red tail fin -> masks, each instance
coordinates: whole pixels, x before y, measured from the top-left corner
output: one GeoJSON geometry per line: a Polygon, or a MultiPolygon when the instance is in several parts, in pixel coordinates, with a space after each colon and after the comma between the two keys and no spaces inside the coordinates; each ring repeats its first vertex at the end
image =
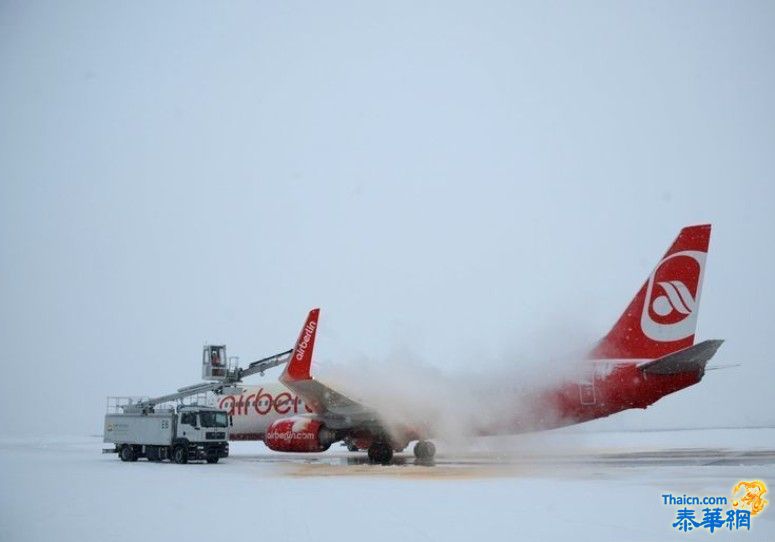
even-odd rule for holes
{"type": "Polygon", "coordinates": [[[284,372],[279,379],[282,381],[286,381],[307,380],[311,378],[310,373],[312,358],[319,314],[319,308],[315,308],[310,311],[293,350],[291,356],[290,360],[284,372]]]}
{"type": "Polygon", "coordinates": [[[630,358],[649,359],[657,358],[693,345],[705,263],[711,230],[711,225],[699,225],[684,228],[609,333],[600,341],[591,354],[594,359],[630,358]]]}

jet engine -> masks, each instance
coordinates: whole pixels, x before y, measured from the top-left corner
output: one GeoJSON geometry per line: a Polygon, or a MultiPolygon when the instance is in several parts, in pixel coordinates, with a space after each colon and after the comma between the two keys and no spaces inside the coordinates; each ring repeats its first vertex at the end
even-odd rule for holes
{"type": "Polygon", "coordinates": [[[294,418],[286,418],[275,421],[267,429],[264,440],[267,447],[275,451],[288,452],[319,452],[327,450],[336,439],[335,432],[325,427],[322,422],[310,418],[296,417],[294,418]]]}

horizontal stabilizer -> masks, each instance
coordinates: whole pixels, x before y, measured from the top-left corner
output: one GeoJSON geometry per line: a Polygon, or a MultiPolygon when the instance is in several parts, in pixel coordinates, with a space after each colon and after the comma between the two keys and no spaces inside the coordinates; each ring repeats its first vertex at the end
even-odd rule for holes
{"type": "Polygon", "coordinates": [[[675,374],[685,372],[704,371],[706,364],[714,355],[723,342],[723,340],[707,340],[697,344],[655,360],[642,363],[638,366],[643,372],[651,374],[675,374]]]}

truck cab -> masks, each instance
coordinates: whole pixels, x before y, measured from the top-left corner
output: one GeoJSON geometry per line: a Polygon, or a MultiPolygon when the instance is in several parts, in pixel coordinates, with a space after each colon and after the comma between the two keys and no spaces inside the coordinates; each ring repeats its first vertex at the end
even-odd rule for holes
{"type": "Polygon", "coordinates": [[[186,439],[192,442],[211,442],[215,440],[223,440],[228,438],[229,422],[229,417],[226,411],[207,407],[183,407],[178,410],[179,421],[178,419],[177,437],[186,439]]]}
{"type": "Polygon", "coordinates": [[[179,407],[178,412],[176,434],[171,452],[171,459],[177,463],[186,462],[190,460],[205,459],[209,463],[216,463],[220,457],[227,457],[230,420],[228,412],[216,408],[195,405],[179,407]],[[188,449],[188,456],[183,460],[183,449],[188,449]]]}

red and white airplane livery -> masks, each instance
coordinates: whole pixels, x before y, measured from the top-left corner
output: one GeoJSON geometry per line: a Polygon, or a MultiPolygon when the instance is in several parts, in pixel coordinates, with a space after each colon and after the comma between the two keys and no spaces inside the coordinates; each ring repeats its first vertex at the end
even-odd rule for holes
{"type": "MultiPolygon", "coordinates": [[[[476,434],[508,434],[530,430],[547,429],[588,421],[632,408],[645,408],[667,395],[700,382],[704,374],[706,365],[724,341],[710,339],[694,345],[699,302],[711,229],[710,224],[684,228],[644,283],[611,330],[590,352],[587,372],[577,379],[560,383],[553,388],[541,390],[533,400],[552,412],[526,425],[517,413],[505,413],[499,422],[479,429],[476,434]]],[[[285,452],[319,452],[328,449],[333,442],[344,441],[351,450],[366,449],[371,460],[378,463],[389,463],[394,451],[402,451],[411,441],[418,440],[413,452],[419,459],[431,459],[436,451],[429,439],[436,437],[432,426],[388,426],[378,411],[351,399],[313,378],[310,371],[320,309],[313,309],[309,314],[278,384],[246,388],[241,395],[218,396],[219,406],[233,414],[232,438],[240,440],[263,440],[270,449],[285,452]]]]}

